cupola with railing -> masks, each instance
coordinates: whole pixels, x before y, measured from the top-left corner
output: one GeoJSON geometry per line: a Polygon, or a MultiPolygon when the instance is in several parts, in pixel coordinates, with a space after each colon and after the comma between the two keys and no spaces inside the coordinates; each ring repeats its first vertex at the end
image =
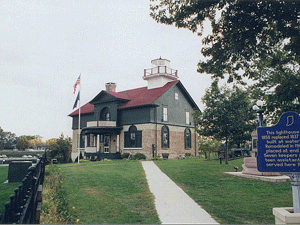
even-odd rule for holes
{"type": "Polygon", "coordinates": [[[166,83],[177,80],[178,78],[178,71],[170,68],[170,60],[166,59],[159,58],[159,59],[152,60],[151,62],[154,67],[149,69],[145,69],[143,79],[148,81],[148,89],[151,89],[161,87],[165,85],[166,83]]]}

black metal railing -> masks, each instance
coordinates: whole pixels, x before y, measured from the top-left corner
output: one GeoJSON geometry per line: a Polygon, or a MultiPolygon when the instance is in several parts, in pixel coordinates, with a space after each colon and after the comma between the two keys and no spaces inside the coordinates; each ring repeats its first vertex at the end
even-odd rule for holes
{"type": "Polygon", "coordinates": [[[1,222],[5,224],[10,224],[14,223],[19,224],[38,224],[39,222],[42,203],[42,187],[44,180],[45,165],[46,159],[46,154],[44,154],[38,161],[36,165],[30,167],[26,176],[23,178],[22,183],[19,187],[14,190],[15,194],[10,196],[10,200],[5,205],[5,212],[1,222]]]}

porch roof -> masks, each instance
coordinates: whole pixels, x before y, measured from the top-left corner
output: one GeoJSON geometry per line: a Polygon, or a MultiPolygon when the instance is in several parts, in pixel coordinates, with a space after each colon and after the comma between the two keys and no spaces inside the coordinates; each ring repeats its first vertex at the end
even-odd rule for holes
{"type": "Polygon", "coordinates": [[[107,133],[112,134],[120,134],[120,131],[123,129],[120,127],[107,127],[101,126],[103,127],[86,127],[82,129],[81,133],[84,134],[109,134],[107,133]]]}

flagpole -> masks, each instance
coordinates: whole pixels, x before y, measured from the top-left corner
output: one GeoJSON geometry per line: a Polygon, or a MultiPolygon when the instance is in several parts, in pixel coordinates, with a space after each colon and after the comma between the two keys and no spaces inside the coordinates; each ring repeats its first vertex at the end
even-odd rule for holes
{"type": "Polygon", "coordinates": [[[80,82],[79,86],[80,84],[79,93],[79,110],[78,125],[78,165],[80,162],[80,138],[81,140],[80,134],[81,132],[80,131],[81,115],[81,106],[80,101],[81,85],[81,72],[80,75],[80,82]]]}

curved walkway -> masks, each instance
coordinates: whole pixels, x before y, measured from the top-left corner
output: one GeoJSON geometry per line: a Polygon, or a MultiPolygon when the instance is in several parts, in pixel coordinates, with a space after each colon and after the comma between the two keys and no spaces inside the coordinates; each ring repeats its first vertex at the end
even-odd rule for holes
{"type": "Polygon", "coordinates": [[[163,224],[218,224],[208,213],[191,198],[178,186],[165,174],[159,169],[153,161],[142,161],[143,166],[149,186],[150,190],[153,194],[155,198],[155,203],[156,209],[160,219],[163,224]]]}

